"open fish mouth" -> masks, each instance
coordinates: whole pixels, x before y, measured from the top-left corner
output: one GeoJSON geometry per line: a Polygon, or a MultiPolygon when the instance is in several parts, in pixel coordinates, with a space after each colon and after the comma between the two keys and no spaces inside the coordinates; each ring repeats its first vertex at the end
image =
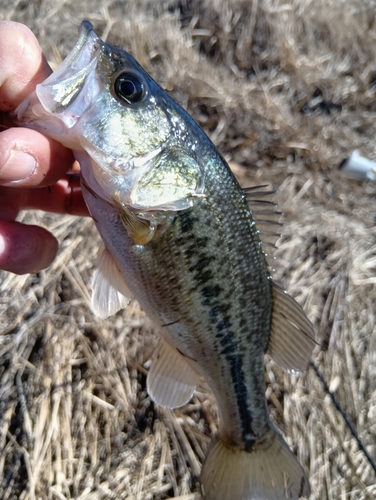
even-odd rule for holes
{"type": "Polygon", "coordinates": [[[93,27],[88,20],[84,20],[81,24],[79,31],[79,37],[77,42],[72,51],[57,70],[44,82],[37,86],[36,93],[45,110],[54,114],[59,114],[64,112],[64,116],[63,120],[68,128],[71,128],[96,97],[102,90],[98,84],[98,79],[95,78],[95,72],[97,64],[103,44],[99,37],[95,34],[93,27]]]}
{"type": "Polygon", "coordinates": [[[95,33],[92,24],[87,20],[83,20],[79,29],[79,38],[72,50],[56,71],[51,74],[46,80],[37,86],[35,92],[18,107],[15,113],[17,118],[22,117],[22,121],[25,126],[29,120],[33,122],[35,127],[43,132],[43,126],[38,127],[38,116],[41,123],[47,120],[49,127],[49,134],[57,136],[62,135],[64,129],[71,129],[83,114],[91,105],[103,90],[103,86],[96,74],[97,67],[101,54],[105,48],[105,44],[95,33]],[[48,116],[55,118],[53,122],[48,116]]]}

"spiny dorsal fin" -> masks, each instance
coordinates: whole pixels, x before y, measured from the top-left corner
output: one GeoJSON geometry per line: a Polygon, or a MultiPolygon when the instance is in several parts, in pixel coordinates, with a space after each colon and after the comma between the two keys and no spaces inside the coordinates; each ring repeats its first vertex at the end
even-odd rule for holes
{"type": "Polygon", "coordinates": [[[132,295],[125,282],[122,274],[111,254],[103,245],[101,253],[99,258],[98,265],[93,277],[92,284],[91,308],[96,315],[103,319],[114,314],[119,310],[125,307],[131,299],[132,295]]]}
{"type": "Polygon", "coordinates": [[[280,367],[290,371],[304,371],[309,361],[312,351],[316,344],[314,337],[314,331],[311,323],[298,303],[281,288],[273,282],[272,290],[273,296],[273,306],[271,328],[269,344],[267,352],[280,367]]]}
{"type": "Polygon", "coordinates": [[[165,340],[161,338],[150,368],[147,378],[147,391],[152,399],[159,405],[163,407],[174,408],[180,407],[188,403],[192,396],[200,377],[194,368],[190,365],[182,354],[165,340]]]}
{"type": "Polygon", "coordinates": [[[281,235],[280,230],[283,225],[279,220],[282,213],[278,209],[278,205],[273,200],[273,196],[277,192],[273,190],[266,190],[267,185],[257,186],[244,188],[243,191],[256,226],[266,260],[270,270],[273,270],[274,260],[274,250],[277,249],[276,242],[281,235]]]}

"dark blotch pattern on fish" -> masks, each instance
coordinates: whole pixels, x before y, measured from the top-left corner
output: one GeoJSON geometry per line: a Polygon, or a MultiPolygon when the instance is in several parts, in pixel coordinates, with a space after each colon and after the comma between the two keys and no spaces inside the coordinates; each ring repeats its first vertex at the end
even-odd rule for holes
{"type": "MultiPolygon", "coordinates": [[[[147,312],[152,318],[154,310],[161,319],[160,324],[171,324],[171,335],[167,326],[162,330],[167,340],[174,344],[174,338],[178,337],[184,353],[197,360],[205,378],[209,377],[212,390],[222,408],[226,408],[226,415],[220,415],[230,433],[229,442],[241,443],[244,448],[250,448],[253,441],[263,430],[268,420],[264,391],[263,353],[268,341],[271,312],[271,286],[266,266],[247,204],[239,195],[238,187],[228,171],[218,164],[219,170],[214,166],[205,180],[205,198],[196,199],[192,207],[175,214],[159,238],[148,243],[132,265],[135,275],[134,282],[147,284],[137,295],[146,297],[142,304],[153,304],[147,312]]],[[[202,154],[213,155],[213,150],[202,154]]]]}
{"type": "MultiPolygon", "coordinates": [[[[245,442],[248,436],[254,436],[255,432],[252,427],[252,416],[250,408],[248,404],[247,389],[241,361],[237,353],[238,347],[234,333],[231,329],[231,323],[229,313],[231,306],[230,302],[225,303],[221,302],[221,294],[224,290],[216,281],[210,266],[216,260],[216,256],[206,254],[202,251],[207,245],[207,239],[203,238],[194,238],[197,260],[189,266],[189,270],[193,275],[197,288],[200,292],[202,297],[201,304],[208,309],[208,315],[216,331],[215,338],[219,339],[218,354],[225,357],[230,366],[231,376],[233,382],[239,415],[241,421],[242,435],[245,442]]],[[[194,226],[187,213],[179,220],[181,229],[185,233],[193,232],[194,226]]],[[[193,254],[192,247],[187,254],[192,258],[193,254]]]]}

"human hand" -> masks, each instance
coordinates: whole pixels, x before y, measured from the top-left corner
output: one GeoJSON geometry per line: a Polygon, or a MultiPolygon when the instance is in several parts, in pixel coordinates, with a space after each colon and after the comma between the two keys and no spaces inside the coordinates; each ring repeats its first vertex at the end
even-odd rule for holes
{"type": "Polygon", "coordinates": [[[7,113],[15,109],[18,104],[34,90],[36,85],[46,79],[51,72],[36,38],[26,26],[18,23],[5,21],[0,23],[0,269],[19,274],[32,273],[48,267],[56,255],[58,244],[56,238],[46,230],[38,226],[21,224],[15,220],[20,210],[29,209],[39,209],[52,212],[80,215],[89,215],[81,193],[78,174],[66,173],[72,167],[74,160],[72,152],[58,143],[33,130],[12,127],[11,119],[7,113]]]}

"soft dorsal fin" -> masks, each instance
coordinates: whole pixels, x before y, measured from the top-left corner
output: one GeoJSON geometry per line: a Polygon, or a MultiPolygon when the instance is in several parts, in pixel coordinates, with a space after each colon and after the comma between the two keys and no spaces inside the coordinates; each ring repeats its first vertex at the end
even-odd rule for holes
{"type": "Polygon", "coordinates": [[[91,306],[94,313],[98,316],[103,319],[114,314],[119,310],[125,307],[129,302],[132,297],[132,295],[125,282],[122,274],[117,264],[110,253],[104,246],[98,262],[98,266],[94,274],[92,282],[92,291],[91,306]]]}
{"type": "Polygon", "coordinates": [[[153,359],[147,378],[147,391],[152,399],[159,405],[163,407],[172,408],[180,407],[188,403],[191,398],[199,380],[200,376],[194,368],[190,365],[182,354],[165,340],[161,338],[153,359]]]}
{"type": "Polygon", "coordinates": [[[273,268],[274,250],[277,248],[275,244],[280,236],[280,228],[284,225],[278,221],[283,213],[279,211],[278,206],[273,200],[273,196],[277,191],[267,190],[268,185],[261,185],[252,187],[244,188],[243,191],[256,226],[263,250],[269,267],[273,268]]]}
{"type": "Polygon", "coordinates": [[[309,361],[312,351],[316,344],[314,337],[314,331],[311,323],[298,303],[281,288],[273,282],[272,290],[273,296],[273,306],[271,328],[269,344],[267,352],[280,367],[290,371],[304,371],[309,361]]]}

